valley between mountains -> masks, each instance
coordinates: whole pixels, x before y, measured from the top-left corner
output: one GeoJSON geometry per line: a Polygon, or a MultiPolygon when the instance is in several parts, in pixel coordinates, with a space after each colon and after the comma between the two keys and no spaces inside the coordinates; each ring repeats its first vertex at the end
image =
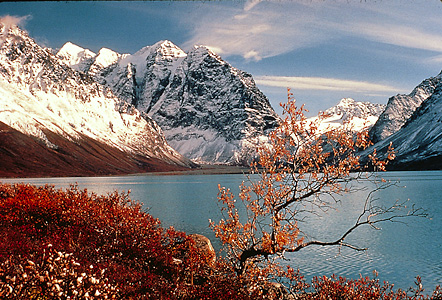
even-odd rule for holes
{"type": "MultiPolygon", "coordinates": [[[[255,146],[267,142],[267,135],[278,126],[280,118],[265,95],[258,89],[251,75],[234,67],[205,46],[196,46],[187,53],[168,40],[143,48],[133,54],[123,54],[104,48],[96,53],[69,42],[57,51],[41,47],[24,31],[17,27],[0,24],[0,177],[89,176],[198,169],[200,164],[245,166],[255,157],[255,146]]],[[[397,95],[390,98],[386,105],[362,102],[344,98],[335,106],[325,111],[327,117],[321,123],[324,129],[350,123],[355,131],[368,129],[381,157],[391,142],[397,151],[397,158],[390,167],[397,169],[442,169],[442,73],[424,80],[409,95],[397,95]]]]}

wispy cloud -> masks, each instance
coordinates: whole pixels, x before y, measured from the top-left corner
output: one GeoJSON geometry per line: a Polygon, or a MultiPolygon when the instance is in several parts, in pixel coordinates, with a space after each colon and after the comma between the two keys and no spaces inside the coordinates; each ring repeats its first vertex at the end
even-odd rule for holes
{"type": "Polygon", "coordinates": [[[425,50],[438,52],[442,52],[442,34],[433,33],[421,28],[417,28],[412,26],[400,25],[384,23],[385,24],[359,23],[354,25],[350,28],[353,34],[371,40],[384,43],[409,48],[425,50]]]}
{"type": "MultiPolygon", "coordinates": [[[[264,58],[275,56],[310,45],[321,40],[327,39],[327,35],[319,30],[312,30],[319,25],[310,15],[287,16],[286,8],[287,3],[282,2],[278,4],[270,1],[247,1],[243,7],[231,7],[211,5],[202,13],[194,12],[199,15],[191,21],[193,28],[193,36],[184,46],[189,47],[195,44],[203,44],[219,50],[221,55],[238,55],[250,60],[260,60],[264,58]]],[[[304,7],[300,4],[291,4],[290,7],[304,7]]]]}
{"type": "Polygon", "coordinates": [[[246,11],[246,12],[250,10],[262,1],[263,0],[250,0],[246,1],[246,2],[244,6],[244,11],[246,11]]]}
{"type": "MultiPolygon", "coordinates": [[[[331,40],[351,36],[402,47],[442,52],[442,34],[439,30],[442,26],[442,20],[438,20],[429,16],[432,26],[428,26],[424,18],[409,18],[408,14],[402,11],[403,3],[392,0],[395,4],[381,2],[371,3],[340,1],[269,1],[252,0],[247,2],[242,6],[215,6],[205,7],[204,14],[200,12],[195,12],[195,17],[190,21],[193,25],[193,35],[185,45],[204,44],[219,49],[223,55],[239,55],[250,60],[255,60],[275,56],[306,47],[319,45],[331,40]],[[435,22],[441,25],[434,28],[435,22]]],[[[419,0],[407,5],[409,10],[419,6],[419,2],[429,0],[419,0]]]]}
{"type": "Polygon", "coordinates": [[[361,20],[351,22],[353,27],[339,28],[345,32],[349,31],[356,35],[361,36],[367,39],[379,42],[407,48],[418,49],[438,52],[442,52],[442,33],[440,29],[442,26],[442,19],[440,16],[440,12],[442,5],[439,1],[428,1],[424,0],[410,1],[401,1],[393,0],[387,2],[382,5],[375,5],[369,6],[365,17],[361,20]]]}
{"type": "Polygon", "coordinates": [[[425,62],[428,64],[442,64],[442,55],[438,55],[436,56],[435,56],[428,58],[425,62]]]}
{"type": "Polygon", "coordinates": [[[296,90],[303,90],[336,91],[343,91],[345,92],[352,91],[360,93],[367,93],[372,94],[385,93],[389,94],[393,93],[404,92],[401,88],[389,85],[371,82],[350,80],[332,78],[312,77],[298,77],[276,76],[259,76],[255,78],[256,83],[260,85],[273,87],[290,88],[296,90]]]}

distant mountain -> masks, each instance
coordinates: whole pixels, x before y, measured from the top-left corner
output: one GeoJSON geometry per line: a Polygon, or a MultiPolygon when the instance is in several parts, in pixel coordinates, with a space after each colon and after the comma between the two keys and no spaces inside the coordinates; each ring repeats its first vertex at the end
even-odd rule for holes
{"type": "Polygon", "coordinates": [[[164,131],[167,141],[180,153],[196,162],[241,164],[253,157],[256,144],[266,140],[265,135],[278,125],[279,117],[274,111],[265,95],[261,93],[255,84],[251,75],[233,67],[207,48],[198,45],[186,53],[169,41],[160,41],[154,45],[145,47],[132,55],[122,54],[103,48],[91,61],[85,49],[81,50],[69,43],[64,46],[57,55],[67,63],[80,69],[95,78],[98,82],[111,88],[115,95],[133,104],[136,108],[152,117],[164,131]]]}
{"type": "Polygon", "coordinates": [[[401,128],[407,121],[421,104],[434,93],[435,88],[439,85],[442,79],[442,75],[440,73],[439,75],[425,80],[414,89],[410,94],[406,95],[399,94],[390,98],[388,101],[387,106],[370,132],[370,137],[373,142],[378,142],[386,138],[401,129],[401,128]]]}
{"type": "Polygon", "coordinates": [[[420,92],[423,95],[428,95],[421,104],[407,120],[398,131],[374,145],[380,154],[385,153],[386,149],[391,142],[396,152],[396,158],[392,163],[392,167],[398,169],[442,169],[442,72],[437,76],[426,80],[415,89],[411,95],[416,91],[420,92]]]}
{"type": "Polygon", "coordinates": [[[35,176],[116,174],[157,170],[186,168],[195,165],[168,146],[159,126],[150,118],[125,101],[116,97],[108,88],[103,86],[87,74],[77,71],[86,68],[91,69],[95,64],[97,69],[102,68],[93,52],[70,45],[70,51],[65,51],[63,60],[36,44],[26,33],[15,26],[0,25],[0,176],[35,176]],[[66,61],[76,69],[68,66],[66,61]]]}
{"type": "MultiPolygon", "coordinates": [[[[368,102],[358,102],[350,98],[342,98],[338,104],[324,111],[323,113],[326,117],[320,121],[319,128],[320,132],[324,132],[331,129],[343,126],[345,124],[354,131],[368,130],[374,125],[385,108],[385,104],[379,104],[368,102]]],[[[308,121],[314,121],[318,119],[318,117],[313,117],[308,119],[308,121]]]]}

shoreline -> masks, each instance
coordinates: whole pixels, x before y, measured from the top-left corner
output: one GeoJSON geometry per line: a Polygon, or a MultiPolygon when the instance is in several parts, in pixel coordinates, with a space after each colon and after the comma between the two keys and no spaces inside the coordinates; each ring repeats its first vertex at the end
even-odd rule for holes
{"type": "Polygon", "coordinates": [[[250,167],[241,166],[221,165],[211,165],[205,164],[198,167],[198,168],[179,171],[150,172],[141,173],[127,174],[127,176],[160,176],[181,175],[210,175],[233,174],[250,174],[250,167]]]}
{"type": "Polygon", "coordinates": [[[149,172],[131,173],[109,174],[101,174],[78,176],[67,175],[55,176],[37,176],[34,174],[27,176],[22,177],[20,176],[0,176],[0,182],[3,180],[12,180],[16,179],[19,180],[23,179],[50,178],[71,178],[94,177],[107,177],[130,176],[161,176],[184,175],[211,175],[234,174],[250,174],[250,167],[242,166],[220,165],[213,165],[205,164],[203,165],[199,165],[199,167],[192,169],[179,170],[167,171],[157,171],[149,172]]]}

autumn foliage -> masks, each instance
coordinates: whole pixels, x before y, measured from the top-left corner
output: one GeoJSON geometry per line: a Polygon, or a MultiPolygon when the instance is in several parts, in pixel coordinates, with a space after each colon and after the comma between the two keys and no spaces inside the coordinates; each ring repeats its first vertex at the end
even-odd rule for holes
{"type": "Polygon", "coordinates": [[[351,280],[333,275],[332,277],[319,276],[313,279],[312,284],[314,297],[308,299],[327,300],[331,299],[350,300],[397,300],[402,299],[406,300],[411,299],[415,300],[432,299],[442,299],[442,291],[440,287],[436,287],[435,291],[430,295],[425,295],[420,276],[416,278],[415,286],[406,291],[394,289],[394,285],[387,282],[382,282],[377,278],[377,274],[375,271],[374,278],[364,277],[357,279],[351,279],[351,280]]]}

